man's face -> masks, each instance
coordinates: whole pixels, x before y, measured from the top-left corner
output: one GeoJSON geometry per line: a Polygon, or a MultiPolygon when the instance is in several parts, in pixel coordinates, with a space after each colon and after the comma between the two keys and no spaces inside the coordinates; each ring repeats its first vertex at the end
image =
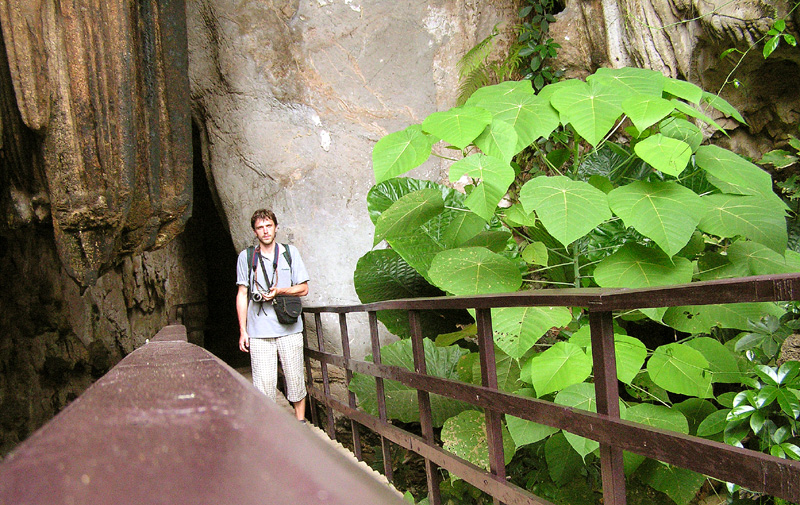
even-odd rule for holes
{"type": "Polygon", "coordinates": [[[274,242],[276,230],[276,226],[271,219],[265,218],[267,219],[257,219],[255,225],[255,233],[259,241],[263,245],[268,246],[274,242]]]}

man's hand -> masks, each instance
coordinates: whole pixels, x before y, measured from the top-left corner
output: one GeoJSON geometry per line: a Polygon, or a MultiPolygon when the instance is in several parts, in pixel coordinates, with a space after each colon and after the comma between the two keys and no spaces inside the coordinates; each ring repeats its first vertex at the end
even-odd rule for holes
{"type": "Polygon", "coordinates": [[[249,352],[249,348],[250,340],[249,335],[245,332],[243,332],[240,337],[239,342],[239,349],[243,352],[249,352]]]}

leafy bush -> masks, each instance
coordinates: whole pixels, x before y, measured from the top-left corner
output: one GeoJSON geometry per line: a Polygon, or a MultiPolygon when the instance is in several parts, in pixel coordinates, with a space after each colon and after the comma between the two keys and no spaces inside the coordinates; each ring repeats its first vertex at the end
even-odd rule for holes
{"type": "MultiPolygon", "coordinates": [[[[391,299],[435,288],[454,295],[479,295],[543,286],[651,287],[730,277],[800,271],[800,256],[787,248],[786,204],[773,192],[771,178],[764,170],[727,149],[703,143],[703,130],[725,132],[707,113],[710,107],[744,122],[729,103],[692,85],[646,69],[601,69],[583,81],[573,79],[548,85],[535,94],[529,81],[507,82],[477,90],[463,106],[431,114],[423,122],[382,138],[372,151],[376,184],[367,198],[370,216],[375,224],[375,245],[385,242],[392,250],[371,250],[359,262],[354,284],[363,302],[391,299]],[[427,161],[440,141],[457,154],[449,169],[449,182],[465,186],[464,193],[430,182],[398,177],[427,161]],[[370,281],[394,277],[390,285],[370,281]]],[[[759,347],[758,325],[783,316],[785,307],[772,303],[646,309],[619,315],[615,329],[618,374],[630,395],[621,407],[623,418],[684,433],[719,436],[708,431],[709,418],[718,426],[745,418],[726,420],[731,406],[723,393],[755,374],[772,375],[735,352],[759,347]],[[636,333],[636,320],[671,328],[681,341],[655,344],[649,350],[636,333]]],[[[587,410],[594,410],[591,349],[585,318],[578,309],[525,307],[492,309],[499,368],[506,370],[501,389],[587,410]]],[[[555,475],[571,475],[578,470],[563,465],[591,463],[598,443],[555,430],[509,416],[505,423],[516,450],[545,440],[544,453],[555,475]],[[566,448],[580,457],[563,457],[566,448]]],[[[691,499],[705,479],[700,475],[626,455],[626,472],[681,504],[691,499]]],[[[435,324],[452,328],[436,339],[442,349],[470,347],[474,331],[464,327],[464,313],[437,315],[435,324]]],[[[450,445],[476,444],[479,430],[455,419],[444,420],[450,445]]],[[[782,456],[795,457],[796,424],[769,435],[782,456]]],[[[475,352],[460,357],[460,379],[479,382],[475,352]]],[[[388,328],[400,327],[396,314],[378,314],[388,328]]],[[[431,338],[440,333],[429,320],[422,327],[431,338]]],[[[787,403],[796,390],[787,386],[781,396],[787,403]]],[[[742,396],[750,407],[761,392],[742,396]]],[[[762,353],[760,365],[775,359],[762,353]]],[[[356,386],[362,403],[367,390],[356,386]]],[[[459,420],[473,415],[461,410],[459,420]]]]}

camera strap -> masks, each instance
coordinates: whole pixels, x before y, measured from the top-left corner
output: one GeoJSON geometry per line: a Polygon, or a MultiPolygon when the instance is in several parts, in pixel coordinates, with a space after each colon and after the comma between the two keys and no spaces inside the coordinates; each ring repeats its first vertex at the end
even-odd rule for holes
{"type": "Polygon", "coordinates": [[[269,290],[273,284],[277,285],[277,277],[278,271],[277,269],[279,257],[279,247],[277,243],[275,246],[275,254],[273,262],[273,274],[274,278],[272,282],[270,280],[263,262],[263,258],[259,249],[258,255],[259,263],[261,267],[265,282],[267,286],[267,290],[269,290]]]}

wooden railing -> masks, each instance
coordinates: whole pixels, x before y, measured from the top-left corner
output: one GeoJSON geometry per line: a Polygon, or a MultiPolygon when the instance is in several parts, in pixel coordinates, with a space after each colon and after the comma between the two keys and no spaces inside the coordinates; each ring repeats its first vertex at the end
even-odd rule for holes
{"type": "Polygon", "coordinates": [[[268,399],[239,374],[207,351],[186,342],[186,329],[181,325],[166,326],[148,343],[130,354],[57,416],[25,441],[0,463],[0,505],[51,505],[66,504],[107,505],[177,504],[240,505],[286,504],[401,505],[405,502],[386,485],[268,399]]]}
{"type": "Polygon", "coordinates": [[[360,427],[366,427],[381,436],[385,475],[392,480],[392,470],[388,444],[393,443],[415,452],[425,458],[429,500],[432,505],[439,505],[439,466],[489,494],[497,501],[509,504],[545,504],[549,502],[506,480],[500,418],[507,414],[564,430],[599,442],[604,505],[622,505],[626,504],[626,486],[623,468],[623,451],[629,451],[728,482],[736,483],[748,489],[800,503],[800,462],[783,459],[705,439],[651,427],[621,419],[612,320],[613,311],[645,308],[747,302],[800,300],[800,274],[751,277],[648,289],[578,289],[542,290],[496,295],[397,300],[354,306],[306,307],[306,322],[313,318],[317,342],[313,348],[306,344],[306,366],[310,376],[313,361],[319,362],[323,388],[309,387],[316,421],[317,406],[326,409],[326,428],[328,435],[334,438],[334,411],[349,418],[352,425],[354,452],[361,457],[360,427]],[[586,307],[589,313],[597,413],[567,407],[498,390],[491,316],[491,307],[545,306],[586,307]],[[427,375],[419,312],[431,309],[469,309],[475,309],[480,356],[482,386],[427,375]],[[430,401],[431,393],[470,403],[485,410],[490,468],[488,472],[446,451],[435,442],[430,401]],[[415,371],[381,365],[376,311],[387,309],[407,310],[410,323],[415,371]],[[407,432],[392,424],[387,417],[384,389],[384,380],[395,380],[418,391],[421,436],[407,432]],[[352,392],[346,403],[331,396],[329,366],[344,368],[348,387],[354,372],[375,376],[379,417],[361,411],[352,392]],[[351,359],[347,315],[368,313],[373,363],[351,359]],[[338,314],[343,354],[326,352],[321,315],[326,313],[338,314]]]}

